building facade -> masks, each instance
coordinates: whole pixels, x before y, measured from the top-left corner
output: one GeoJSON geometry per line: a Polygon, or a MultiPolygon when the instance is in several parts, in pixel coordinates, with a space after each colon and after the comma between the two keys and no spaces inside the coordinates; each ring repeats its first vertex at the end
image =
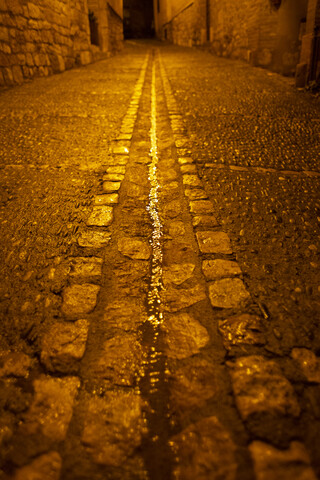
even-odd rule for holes
{"type": "Polygon", "coordinates": [[[44,76],[63,71],[78,65],[86,65],[103,53],[118,49],[122,42],[122,0],[89,0],[91,11],[88,5],[88,0],[0,0],[0,85],[10,85],[19,84],[38,76],[44,76]],[[91,19],[95,19],[98,37],[96,44],[91,19]],[[97,18],[94,17],[96,11],[97,18]]]}
{"type": "Polygon", "coordinates": [[[207,44],[212,52],[221,56],[246,60],[257,66],[262,66],[286,75],[296,75],[298,86],[303,86],[309,81],[316,80],[319,76],[320,43],[319,39],[320,17],[320,0],[243,0],[239,2],[232,0],[154,0],[155,20],[156,33],[159,38],[168,40],[179,45],[190,46],[207,44]]]}

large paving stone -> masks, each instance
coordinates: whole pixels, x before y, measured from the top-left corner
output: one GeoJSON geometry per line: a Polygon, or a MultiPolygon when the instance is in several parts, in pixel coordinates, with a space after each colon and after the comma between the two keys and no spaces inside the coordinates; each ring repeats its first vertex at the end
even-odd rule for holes
{"type": "Polygon", "coordinates": [[[234,394],[236,400],[236,404],[241,416],[244,420],[248,419],[251,415],[268,413],[274,416],[287,416],[298,417],[300,414],[300,408],[293,387],[284,376],[280,368],[276,363],[261,356],[247,356],[238,358],[230,370],[234,394]]]}
{"type": "Polygon", "coordinates": [[[56,323],[52,325],[47,333],[43,336],[41,355],[41,361],[48,371],[64,373],[74,373],[78,371],[79,365],[79,360],[81,360],[85,351],[88,332],[88,322],[85,320],[79,320],[74,323],[56,323]]]}
{"type": "Polygon", "coordinates": [[[178,176],[176,171],[172,168],[168,168],[167,170],[163,170],[160,172],[159,172],[158,176],[161,183],[166,183],[171,182],[176,180],[178,176]]]}
{"type": "Polygon", "coordinates": [[[223,321],[219,321],[218,326],[219,330],[223,337],[223,342],[226,349],[229,350],[232,346],[239,345],[263,345],[266,343],[263,324],[261,318],[255,315],[247,314],[242,314],[230,317],[223,321]]]}
{"type": "Polygon", "coordinates": [[[0,353],[0,377],[11,377],[9,376],[27,378],[30,370],[33,364],[32,359],[27,355],[21,352],[4,351],[0,353]]]}
{"type": "Polygon", "coordinates": [[[199,353],[200,349],[206,346],[210,339],[206,328],[202,326],[199,322],[190,315],[186,313],[179,313],[166,318],[165,322],[162,324],[162,328],[165,333],[165,351],[167,356],[180,359],[189,357],[195,354],[199,353]]]}
{"type": "Polygon", "coordinates": [[[206,293],[204,288],[200,285],[196,285],[195,287],[185,288],[187,289],[179,288],[181,289],[171,287],[169,286],[165,291],[161,293],[161,297],[165,312],[166,311],[173,312],[181,310],[201,301],[206,299],[206,293]]]}
{"type": "Polygon", "coordinates": [[[142,351],[140,343],[137,338],[136,334],[122,333],[106,341],[103,346],[100,356],[96,363],[92,368],[96,375],[111,382],[112,385],[127,386],[134,386],[137,382],[139,369],[141,368],[142,358],[142,351]]]}
{"type": "Polygon", "coordinates": [[[292,357],[298,365],[301,372],[307,381],[311,383],[320,383],[320,358],[315,355],[312,351],[304,348],[294,348],[291,353],[292,357]]]}
{"type": "Polygon", "coordinates": [[[90,215],[86,222],[88,226],[108,226],[112,223],[113,219],[113,207],[109,206],[94,206],[90,215]]]}
{"type": "Polygon", "coordinates": [[[162,276],[164,285],[170,284],[171,283],[176,285],[180,285],[184,282],[192,277],[195,268],[195,264],[189,263],[183,263],[181,264],[173,264],[168,267],[164,267],[162,276]]]}
{"type": "Polygon", "coordinates": [[[145,200],[149,197],[148,196],[149,191],[148,190],[145,186],[136,184],[137,183],[129,182],[126,187],[126,194],[130,197],[136,198],[138,200],[145,200]]]}
{"type": "Polygon", "coordinates": [[[75,397],[80,386],[80,380],[76,377],[52,378],[42,375],[33,383],[35,393],[33,401],[29,409],[24,416],[21,426],[22,433],[33,434],[41,433],[54,442],[64,440],[67,433],[68,426],[72,416],[75,397]]]}
{"type": "Polygon", "coordinates": [[[199,247],[201,253],[209,253],[232,254],[232,250],[229,237],[226,233],[222,232],[202,231],[204,232],[197,232],[196,235],[199,247]]]}
{"type": "Polygon", "coordinates": [[[107,245],[110,241],[111,237],[111,233],[109,232],[101,231],[87,230],[82,232],[81,233],[77,240],[78,244],[82,247],[86,247],[101,248],[107,245]]]}
{"type": "Polygon", "coordinates": [[[133,259],[142,260],[148,260],[151,255],[151,248],[148,242],[138,238],[126,237],[118,240],[118,250],[125,256],[133,259]]]}
{"type": "Polygon", "coordinates": [[[205,405],[206,401],[216,395],[219,390],[216,380],[216,368],[211,364],[207,360],[195,357],[188,364],[176,369],[169,375],[170,395],[170,409],[182,415],[187,411],[195,408],[199,408],[205,405]]]}
{"type": "Polygon", "coordinates": [[[233,277],[241,274],[241,270],[237,262],[227,260],[219,259],[213,260],[204,260],[202,263],[202,270],[207,280],[213,280],[224,277],[233,277]]]}
{"type": "Polygon", "coordinates": [[[178,220],[174,221],[169,222],[169,226],[168,231],[169,229],[169,235],[174,238],[184,235],[186,231],[185,230],[185,226],[183,222],[178,220]]]}
{"type": "Polygon", "coordinates": [[[69,275],[72,277],[94,277],[99,278],[102,274],[102,266],[103,262],[102,258],[96,257],[76,257],[69,259],[70,270],[69,275]]]}
{"type": "Polygon", "coordinates": [[[253,460],[255,476],[257,480],[314,480],[318,479],[310,464],[310,458],[303,444],[296,442],[291,442],[289,449],[284,450],[280,450],[268,444],[258,441],[253,441],[249,447],[253,460]]]}
{"type": "Polygon", "coordinates": [[[218,420],[216,417],[209,417],[189,426],[180,433],[172,438],[170,443],[176,455],[177,460],[177,464],[174,468],[174,478],[178,480],[236,480],[237,464],[235,453],[236,449],[229,433],[218,420]]]}
{"type": "Polygon", "coordinates": [[[82,441],[91,455],[95,463],[102,465],[119,466],[123,465],[141,443],[143,435],[147,432],[143,416],[143,411],[145,404],[140,395],[130,391],[126,392],[120,391],[118,392],[108,392],[103,398],[99,397],[94,397],[90,399],[86,413],[82,437],[82,441]]]}
{"type": "Polygon", "coordinates": [[[59,480],[62,464],[62,460],[58,452],[54,451],[51,451],[40,456],[36,458],[29,464],[17,470],[13,476],[13,480],[59,480]]]}
{"type": "Polygon", "coordinates": [[[175,218],[179,216],[182,210],[182,206],[180,201],[178,200],[173,200],[169,202],[163,205],[163,206],[160,213],[165,218],[171,218],[169,219],[175,218]]]}
{"type": "Polygon", "coordinates": [[[63,290],[62,297],[63,297],[62,312],[68,317],[74,318],[75,317],[90,313],[95,307],[97,302],[97,297],[100,290],[100,287],[96,285],[88,283],[83,284],[75,284],[67,287],[63,290]]]}
{"type": "Polygon", "coordinates": [[[245,305],[250,298],[250,294],[246,289],[244,284],[241,279],[235,278],[226,278],[224,279],[218,280],[209,285],[209,296],[211,303],[213,307],[222,308],[239,308],[245,305]]]}

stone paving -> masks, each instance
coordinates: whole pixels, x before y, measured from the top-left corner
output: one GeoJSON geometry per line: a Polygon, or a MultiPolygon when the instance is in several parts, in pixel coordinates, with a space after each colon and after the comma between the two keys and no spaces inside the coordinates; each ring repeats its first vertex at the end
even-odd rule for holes
{"type": "MultiPolygon", "coordinates": [[[[117,60],[111,59],[79,71],[79,79],[68,72],[55,81],[61,90],[69,85],[79,89],[97,73],[96,86],[101,101],[107,93],[103,81],[115,71],[114,93],[124,100],[115,113],[112,135],[105,116],[112,116],[106,105],[96,114],[101,130],[91,133],[91,144],[75,139],[62,170],[63,185],[75,183],[69,203],[59,205],[59,178],[54,178],[59,216],[57,220],[40,202],[52,203],[49,192],[39,196],[33,177],[40,179],[54,164],[46,166],[47,157],[40,144],[34,170],[22,177],[19,194],[27,202],[21,187],[30,193],[30,182],[34,197],[30,202],[35,219],[25,223],[36,228],[43,249],[43,238],[51,237],[51,224],[66,240],[46,248],[44,262],[32,243],[23,245],[25,232],[20,229],[5,257],[3,275],[8,285],[1,283],[3,323],[0,336],[1,418],[0,479],[100,480],[108,479],[217,479],[238,480],[317,479],[320,473],[320,458],[314,443],[319,437],[319,407],[320,361],[317,350],[298,342],[284,354],[270,340],[270,334],[279,342],[283,335],[270,321],[268,308],[256,298],[243,271],[236,244],[215,205],[225,200],[213,194],[207,174],[212,166],[201,167],[195,142],[188,132],[188,120],[172,89],[173,58],[180,58],[176,48],[139,44],[128,46],[117,60]],[[47,230],[38,231],[40,205],[46,213],[47,230]],[[87,160],[85,152],[94,142],[97,159],[87,160]],[[31,284],[18,293],[19,284],[31,284]]],[[[30,149],[32,127],[23,126],[30,113],[14,104],[13,121],[27,131],[19,149],[8,137],[4,183],[7,193],[3,206],[19,204],[11,182],[17,179],[13,158],[23,166],[30,149]]],[[[37,82],[3,93],[4,100],[25,95],[37,88],[37,82]]],[[[182,60],[196,62],[200,53],[182,49],[182,60]]],[[[56,89],[54,79],[38,80],[43,89],[47,82],[56,89]]],[[[93,107],[87,99],[84,112],[93,107]]],[[[78,98],[74,88],[70,98],[78,98]]],[[[54,127],[49,141],[54,142],[54,127]]],[[[77,125],[84,132],[82,120],[77,125]]]]}

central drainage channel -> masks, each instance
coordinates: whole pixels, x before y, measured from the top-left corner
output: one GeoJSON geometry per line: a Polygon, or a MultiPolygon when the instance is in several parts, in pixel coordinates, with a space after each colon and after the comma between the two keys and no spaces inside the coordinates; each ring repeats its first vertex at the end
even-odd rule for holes
{"type": "Polygon", "coordinates": [[[166,358],[163,352],[163,342],[161,328],[163,321],[163,315],[160,295],[162,288],[162,227],[158,207],[158,195],[159,185],[157,177],[158,155],[157,137],[156,78],[156,65],[153,59],[152,72],[151,97],[151,122],[150,137],[151,143],[150,156],[151,160],[149,167],[148,177],[150,184],[149,203],[147,209],[151,218],[153,230],[152,236],[150,241],[152,249],[151,270],[151,278],[148,293],[148,303],[147,307],[148,317],[142,328],[142,342],[146,351],[146,355],[143,368],[144,373],[140,380],[140,390],[142,394],[148,401],[150,408],[146,416],[149,434],[145,439],[143,447],[144,456],[150,479],[155,480],[171,479],[171,459],[172,453],[169,446],[168,390],[166,374],[166,358]]]}

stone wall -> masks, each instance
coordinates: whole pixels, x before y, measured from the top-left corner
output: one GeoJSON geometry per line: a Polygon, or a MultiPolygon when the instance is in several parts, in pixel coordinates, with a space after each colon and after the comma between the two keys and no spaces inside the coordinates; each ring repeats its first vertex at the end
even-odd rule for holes
{"type": "Polygon", "coordinates": [[[87,0],[0,0],[0,85],[10,85],[22,83],[27,79],[37,76],[44,76],[71,68],[77,64],[88,64],[91,60],[89,24],[88,19],[87,0]]]}
{"type": "Polygon", "coordinates": [[[255,65],[264,66],[288,75],[294,73],[299,59],[301,44],[301,33],[306,16],[308,0],[283,0],[279,9],[273,8],[268,0],[242,0],[240,4],[231,0],[210,0],[210,39],[212,43],[212,48],[215,53],[222,56],[244,59],[250,61],[255,65]]]}
{"type": "Polygon", "coordinates": [[[0,0],[0,86],[18,84],[37,76],[45,76],[72,68],[76,65],[85,65],[100,58],[102,54],[119,50],[123,42],[122,0],[112,0],[108,2],[104,0],[83,0],[0,0]],[[97,15],[99,22],[99,46],[91,45],[90,35],[88,2],[97,15]]]}
{"type": "Polygon", "coordinates": [[[165,24],[160,29],[160,39],[172,41],[175,44],[182,46],[188,46],[199,45],[201,42],[201,19],[197,2],[185,2],[186,6],[181,6],[181,10],[177,13],[177,9],[174,11],[176,12],[172,19],[165,24]]]}
{"type": "Polygon", "coordinates": [[[115,10],[108,4],[108,14],[109,36],[109,52],[115,52],[119,51],[122,47],[123,43],[123,20],[115,10]]]}

